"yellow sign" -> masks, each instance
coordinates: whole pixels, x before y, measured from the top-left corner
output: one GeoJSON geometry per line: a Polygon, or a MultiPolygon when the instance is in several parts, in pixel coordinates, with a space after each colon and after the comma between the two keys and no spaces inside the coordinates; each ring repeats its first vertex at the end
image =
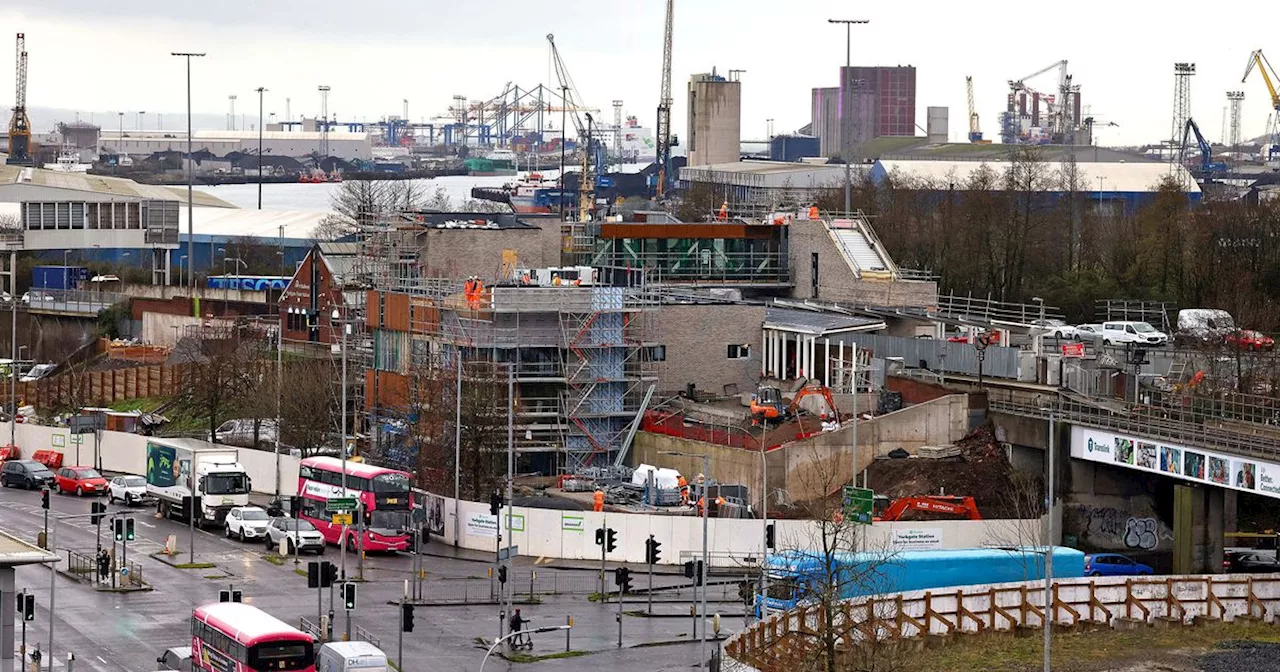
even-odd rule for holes
{"type": "Polygon", "coordinates": [[[332,515],[332,524],[337,525],[353,525],[353,515],[348,513],[346,514],[337,513],[332,515]]]}

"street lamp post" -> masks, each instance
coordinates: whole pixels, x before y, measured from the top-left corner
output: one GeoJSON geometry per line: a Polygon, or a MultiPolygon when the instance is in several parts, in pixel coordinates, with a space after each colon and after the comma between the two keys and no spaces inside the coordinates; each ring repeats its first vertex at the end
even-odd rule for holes
{"type": "Polygon", "coordinates": [[[1044,593],[1045,617],[1043,631],[1043,672],[1051,672],[1051,615],[1053,611],[1051,591],[1054,542],[1053,537],[1053,515],[1056,431],[1054,408],[1048,408],[1048,424],[1049,428],[1046,476],[1046,485],[1045,514],[1046,518],[1045,533],[1044,582],[1044,593]]]}
{"type": "MultiPolygon", "coordinates": [[[[193,193],[192,130],[191,95],[191,57],[204,57],[206,53],[180,52],[171,52],[172,56],[186,57],[187,73],[187,176],[188,196],[188,254],[189,264],[194,265],[193,193]]],[[[194,283],[194,276],[189,265],[188,272],[190,297],[194,297],[195,288],[194,283]]]]}
{"type": "MultiPolygon", "coordinates": [[[[347,424],[347,364],[346,329],[345,321],[340,321],[342,316],[338,308],[334,308],[331,314],[331,323],[338,326],[341,330],[341,392],[340,396],[341,410],[341,461],[342,471],[341,476],[342,496],[347,497],[347,424]]],[[[348,540],[348,526],[344,523],[341,531],[340,544],[342,548],[341,559],[341,572],[342,580],[346,582],[346,558],[348,549],[352,547],[348,540]]],[[[351,612],[346,610],[346,635],[348,639],[351,631],[351,612]]]]}
{"type": "Polygon", "coordinates": [[[258,209],[262,210],[263,170],[263,95],[266,90],[263,86],[256,89],[259,94],[259,100],[260,106],[258,124],[258,188],[257,201],[258,209]]]}
{"type": "Polygon", "coordinates": [[[701,596],[700,615],[701,626],[700,631],[700,641],[699,670],[705,670],[707,665],[706,642],[706,580],[708,564],[708,538],[709,482],[709,456],[705,454],[698,454],[670,451],[662,451],[664,455],[695,458],[700,458],[703,463],[702,473],[703,477],[701,501],[701,513],[703,526],[702,543],[702,567],[699,578],[704,589],[701,596]]]}
{"type": "MultiPolygon", "coordinates": [[[[841,124],[841,153],[845,163],[844,209],[847,216],[852,210],[851,203],[852,185],[850,147],[848,135],[845,131],[843,122],[841,124]]],[[[846,86],[846,78],[850,75],[851,67],[851,27],[855,24],[868,24],[870,20],[828,19],[829,24],[844,24],[846,28],[846,68],[841,78],[841,99],[846,86]]],[[[854,124],[857,116],[853,116],[853,95],[852,87],[850,87],[850,107],[848,111],[854,124]]]]}

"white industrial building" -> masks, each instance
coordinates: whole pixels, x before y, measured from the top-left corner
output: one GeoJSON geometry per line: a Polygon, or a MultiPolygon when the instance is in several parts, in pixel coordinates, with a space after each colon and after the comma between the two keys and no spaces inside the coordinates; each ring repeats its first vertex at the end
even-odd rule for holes
{"type": "MultiPolygon", "coordinates": [[[[371,134],[365,132],[331,131],[326,134],[319,132],[295,131],[263,131],[262,136],[263,156],[306,158],[318,153],[324,155],[322,148],[327,143],[329,149],[327,155],[348,161],[357,160],[371,160],[373,155],[371,134]]],[[[103,131],[100,141],[99,151],[103,154],[124,154],[144,157],[159,152],[187,152],[187,135],[181,132],[144,130],[119,132],[103,131]]],[[[217,157],[223,157],[233,153],[257,154],[259,145],[258,131],[198,131],[193,132],[192,152],[207,151],[217,157]]]]}
{"type": "MultiPolygon", "coordinates": [[[[709,185],[724,193],[724,198],[731,203],[738,204],[756,203],[769,205],[787,202],[802,204],[812,201],[817,192],[843,186],[845,179],[845,165],[813,162],[787,162],[755,160],[705,165],[691,165],[679,169],[679,180],[682,186],[689,187],[698,184],[709,185]]],[[[858,183],[869,168],[863,165],[850,166],[853,182],[858,183]]]]}

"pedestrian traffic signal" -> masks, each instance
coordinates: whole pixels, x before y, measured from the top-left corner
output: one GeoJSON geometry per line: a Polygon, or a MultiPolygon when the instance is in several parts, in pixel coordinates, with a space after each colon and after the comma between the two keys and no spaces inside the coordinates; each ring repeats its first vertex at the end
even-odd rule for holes
{"type": "Polygon", "coordinates": [[[42,508],[46,510],[50,508],[50,488],[42,488],[42,508]]]}
{"type": "Polygon", "coordinates": [[[357,584],[350,582],[342,583],[342,591],[345,610],[355,610],[357,606],[357,584]]]}
{"type": "Polygon", "coordinates": [[[496,492],[491,495],[490,504],[490,511],[491,515],[498,515],[499,511],[503,505],[503,496],[496,492]]]}
{"type": "Polygon", "coordinates": [[[776,548],[775,541],[775,523],[767,523],[765,531],[765,535],[766,547],[771,550],[776,548]]]}
{"type": "Polygon", "coordinates": [[[115,518],[113,521],[113,525],[114,541],[121,542],[125,539],[124,524],[124,518],[115,518]]]}
{"type": "Polygon", "coordinates": [[[686,561],[683,566],[684,572],[684,577],[692,579],[695,575],[696,564],[692,561],[686,561]]]}
{"type": "Polygon", "coordinates": [[[603,546],[605,542],[605,529],[602,527],[595,530],[595,544],[603,546]]]}
{"type": "Polygon", "coordinates": [[[309,561],[307,568],[307,580],[308,588],[321,588],[321,563],[317,561],[309,561]]]}
{"type": "Polygon", "coordinates": [[[657,564],[660,559],[660,549],[661,543],[656,540],[651,534],[646,541],[646,552],[645,556],[647,565],[657,564]]]}
{"type": "Polygon", "coordinates": [[[414,629],[414,609],[415,605],[411,604],[402,604],[402,632],[412,632],[414,629]]]}
{"type": "Polygon", "coordinates": [[[330,587],[338,581],[339,571],[338,566],[330,562],[325,561],[321,563],[321,570],[320,587],[325,588],[330,587]]]}
{"type": "Polygon", "coordinates": [[[629,593],[632,587],[631,584],[630,569],[624,566],[615,569],[615,581],[621,593],[629,593]]]}
{"type": "Polygon", "coordinates": [[[505,584],[507,581],[507,568],[505,565],[498,568],[498,577],[499,583],[505,584]]]}
{"type": "Polygon", "coordinates": [[[697,560],[695,570],[695,585],[700,586],[704,585],[705,575],[706,569],[703,560],[697,560]]]}
{"type": "Polygon", "coordinates": [[[242,591],[234,589],[222,589],[219,594],[219,602],[242,602],[242,591]]]}
{"type": "Polygon", "coordinates": [[[616,548],[616,531],[609,527],[606,531],[606,552],[614,552],[616,548]]]}
{"type": "Polygon", "coordinates": [[[35,598],[34,594],[26,593],[19,594],[20,604],[20,612],[24,621],[33,621],[35,618],[35,598]]]}
{"type": "Polygon", "coordinates": [[[126,518],[124,522],[125,524],[125,541],[131,541],[135,540],[135,522],[133,518],[126,518]]]}
{"type": "Polygon", "coordinates": [[[91,502],[91,523],[98,526],[102,521],[107,508],[106,504],[101,502],[91,502]]]}

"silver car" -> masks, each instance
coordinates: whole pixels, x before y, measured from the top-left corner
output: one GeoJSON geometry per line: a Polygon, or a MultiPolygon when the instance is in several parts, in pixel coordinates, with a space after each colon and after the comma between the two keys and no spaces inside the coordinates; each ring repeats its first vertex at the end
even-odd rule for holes
{"type": "Polygon", "coordinates": [[[276,517],[271,519],[265,539],[266,545],[270,548],[280,548],[281,542],[285,541],[285,547],[280,549],[282,554],[288,554],[312,551],[322,555],[326,548],[326,542],[322,534],[310,522],[298,519],[282,517],[276,517]]]}

